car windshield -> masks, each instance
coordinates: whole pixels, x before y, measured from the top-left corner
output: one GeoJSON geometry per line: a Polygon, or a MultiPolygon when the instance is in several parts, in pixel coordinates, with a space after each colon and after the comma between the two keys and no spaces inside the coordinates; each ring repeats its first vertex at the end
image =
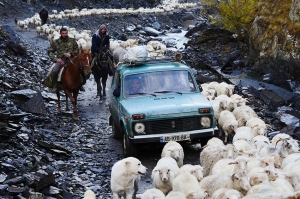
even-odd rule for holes
{"type": "Polygon", "coordinates": [[[191,75],[188,70],[172,70],[170,71],[161,71],[145,73],[134,74],[125,76],[124,81],[124,95],[126,98],[131,97],[150,95],[157,95],[167,93],[176,93],[180,94],[192,92],[196,91],[195,85],[191,75]]]}

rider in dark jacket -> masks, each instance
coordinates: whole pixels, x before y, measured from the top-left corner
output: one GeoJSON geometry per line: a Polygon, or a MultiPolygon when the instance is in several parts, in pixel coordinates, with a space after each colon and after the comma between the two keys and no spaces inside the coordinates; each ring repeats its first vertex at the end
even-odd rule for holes
{"type": "Polygon", "coordinates": [[[92,45],[91,49],[92,57],[94,58],[96,54],[100,52],[100,50],[109,51],[110,45],[110,37],[107,33],[106,31],[106,27],[103,23],[97,31],[96,31],[92,37],[92,45]]]}

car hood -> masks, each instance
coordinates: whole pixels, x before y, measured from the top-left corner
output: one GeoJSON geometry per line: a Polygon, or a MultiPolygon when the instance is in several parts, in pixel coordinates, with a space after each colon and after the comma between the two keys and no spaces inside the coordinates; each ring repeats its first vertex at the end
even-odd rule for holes
{"type": "Polygon", "coordinates": [[[144,113],[148,115],[174,114],[186,112],[191,112],[198,111],[199,108],[207,107],[211,107],[211,105],[207,99],[202,95],[197,93],[195,94],[185,94],[179,95],[181,94],[171,95],[158,95],[155,97],[143,97],[126,99],[121,102],[124,108],[126,106],[126,111],[130,114],[144,113]]]}

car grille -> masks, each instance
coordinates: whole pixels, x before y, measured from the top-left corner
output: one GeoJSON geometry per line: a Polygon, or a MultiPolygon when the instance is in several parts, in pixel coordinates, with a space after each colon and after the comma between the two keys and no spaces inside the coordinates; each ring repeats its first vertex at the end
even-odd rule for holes
{"type": "Polygon", "coordinates": [[[170,133],[179,132],[197,130],[202,128],[200,122],[200,117],[190,117],[186,118],[176,118],[164,120],[157,120],[153,121],[143,122],[145,125],[145,130],[146,134],[151,134],[170,133]]]}

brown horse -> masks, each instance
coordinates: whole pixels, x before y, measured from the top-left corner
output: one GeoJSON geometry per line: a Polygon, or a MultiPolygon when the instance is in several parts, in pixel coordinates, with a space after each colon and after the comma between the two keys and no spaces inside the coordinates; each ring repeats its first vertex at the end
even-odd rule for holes
{"type": "Polygon", "coordinates": [[[59,85],[60,89],[56,92],[58,100],[58,113],[62,112],[61,111],[60,98],[60,94],[59,90],[63,90],[64,90],[66,97],[66,110],[69,111],[68,102],[68,97],[71,101],[73,106],[73,118],[78,121],[78,112],[76,107],[77,103],[77,97],[82,83],[81,78],[81,74],[85,74],[84,75],[87,80],[92,72],[90,64],[92,59],[90,51],[87,51],[81,50],[79,54],[67,62],[64,71],[62,75],[61,82],[59,85]]]}

